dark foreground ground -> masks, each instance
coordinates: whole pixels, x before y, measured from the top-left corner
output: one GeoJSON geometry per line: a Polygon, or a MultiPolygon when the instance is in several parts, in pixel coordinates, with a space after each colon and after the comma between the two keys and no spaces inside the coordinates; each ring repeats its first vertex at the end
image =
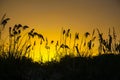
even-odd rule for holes
{"type": "Polygon", "coordinates": [[[75,58],[68,56],[64,56],[66,57],[62,58],[60,62],[52,61],[53,62],[49,62],[42,64],[44,63],[35,63],[30,59],[28,59],[24,57],[21,59],[16,59],[13,57],[5,59],[4,58],[0,58],[0,80],[120,80],[120,55],[109,54],[105,54],[100,56],[101,55],[92,58],[78,57],[73,57],[75,58]]]}

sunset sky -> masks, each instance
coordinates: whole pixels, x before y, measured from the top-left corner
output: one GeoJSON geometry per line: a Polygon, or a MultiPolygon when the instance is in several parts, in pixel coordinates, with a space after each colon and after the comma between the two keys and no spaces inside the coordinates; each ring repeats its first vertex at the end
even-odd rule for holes
{"type": "Polygon", "coordinates": [[[34,28],[41,33],[46,36],[51,40],[59,40],[61,28],[68,29],[69,27],[72,31],[72,33],[78,32],[81,34],[85,34],[83,33],[87,31],[91,33],[94,28],[99,28],[102,32],[107,33],[110,26],[111,29],[114,26],[118,35],[118,39],[120,37],[119,33],[120,29],[120,0],[0,0],[0,18],[2,17],[5,12],[9,18],[10,16],[11,20],[8,24],[8,26],[13,26],[14,24],[21,23],[21,24],[30,26],[30,28],[34,28]]]}
{"type": "Polygon", "coordinates": [[[109,27],[113,27],[113,26],[117,29],[115,30],[120,30],[120,0],[0,0],[0,17],[5,13],[7,13],[7,16],[11,18],[11,20],[9,23],[11,26],[18,23],[29,25],[31,27],[39,29],[41,33],[45,34],[46,36],[55,38],[56,34],[58,34],[60,31],[62,26],[64,29],[71,28],[73,32],[78,32],[82,33],[86,31],[92,31],[92,29],[97,28],[95,27],[100,28],[100,30],[104,31],[108,30],[109,27]]]}

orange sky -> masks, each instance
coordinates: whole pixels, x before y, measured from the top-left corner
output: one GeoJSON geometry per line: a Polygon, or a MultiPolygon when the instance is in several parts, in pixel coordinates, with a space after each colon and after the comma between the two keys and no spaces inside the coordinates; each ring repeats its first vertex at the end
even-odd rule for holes
{"type": "Polygon", "coordinates": [[[117,30],[120,30],[120,8],[120,0],[0,0],[0,16],[1,16],[5,13],[7,13],[7,16],[11,18],[10,24],[12,25],[18,23],[30,25],[32,27],[39,28],[41,32],[45,34],[46,35],[53,36],[53,34],[61,30],[61,27],[64,27],[71,28],[74,33],[74,31],[79,32],[92,31],[92,29],[97,27],[101,29],[103,31],[107,31],[105,30],[109,28],[107,27],[111,27],[115,26],[117,30]],[[47,31],[47,35],[46,33],[47,31]]]}
{"type": "Polygon", "coordinates": [[[60,36],[60,31],[62,27],[66,29],[71,27],[72,33],[78,32],[81,34],[85,34],[82,32],[87,32],[85,31],[91,32],[94,28],[98,28],[105,33],[109,32],[108,31],[108,28],[111,27],[111,28],[114,26],[118,35],[118,39],[120,37],[119,33],[120,29],[120,0],[0,0],[0,16],[1,18],[4,13],[7,13],[7,16],[11,18],[11,20],[8,24],[8,26],[12,26],[15,24],[20,23],[24,25],[28,25],[32,28],[34,28],[41,33],[46,36],[51,40],[57,40],[60,36]]]}

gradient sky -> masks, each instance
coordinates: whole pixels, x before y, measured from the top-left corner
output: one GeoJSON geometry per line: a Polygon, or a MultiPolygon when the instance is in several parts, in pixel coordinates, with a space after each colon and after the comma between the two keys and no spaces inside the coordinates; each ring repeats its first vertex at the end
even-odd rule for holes
{"type": "Polygon", "coordinates": [[[83,32],[89,31],[89,32],[93,30],[93,29],[97,27],[98,28],[102,31],[104,32],[108,31],[108,28],[111,27],[112,29],[113,25],[116,29],[116,32],[119,33],[120,29],[120,0],[0,0],[0,16],[1,18],[4,13],[7,13],[7,16],[11,18],[11,21],[9,22],[9,26],[11,26],[17,23],[25,24],[30,26],[32,28],[37,28],[38,31],[42,33],[50,39],[54,38],[54,39],[58,38],[58,36],[62,27],[66,29],[70,27],[74,34],[74,32],[78,32],[81,34],[83,34],[83,32]]]}
{"type": "MultiPolygon", "coordinates": [[[[7,25],[8,27],[10,26],[14,26],[14,24],[21,24],[30,26],[30,28],[34,28],[40,33],[41,33],[50,40],[60,40],[60,34],[62,27],[65,29],[71,28],[70,29],[72,30],[72,34],[76,33],[74,32],[79,32],[81,36],[82,35],[86,32],[93,32],[91,31],[95,28],[97,28],[105,34],[103,35],[107,35],[108,33],[109,28],[115,27],[117,35],[117,39],[118,37],[120,40],[120,33],[119,35],[120,27],[120,0],[0,0],[0,18],[6,13],[8,18],[9,16],[11,19],[7,25]]],[[[38,53],[39,49],[35,51],[38,51],[35,53],[38,53]]],[[[9,31],[6,28],[7,32],[9,31]]],[[[34,58],[37,59],[37,58],[38,57],[34,58]]],[[[45,57],[47,57],[46,55],[45,57]]],[[[6,32],[5,33],[6,35],[6,32]]],[[[53,53],[52,54],[53,56],[53,53]]],[[[38,58],[39,60],[39,57],[38,58]]]]}

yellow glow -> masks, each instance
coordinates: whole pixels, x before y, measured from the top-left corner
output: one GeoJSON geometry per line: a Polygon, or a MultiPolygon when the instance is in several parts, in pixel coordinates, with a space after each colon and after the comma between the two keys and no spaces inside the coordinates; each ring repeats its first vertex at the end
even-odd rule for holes
{"type": "MultiPolygon", "coordinates": [[[[33,50],[32,50],[30,54],[31,54],[31,56],[34,60],[35,61],[41,61],[41,58],[43,62],[54,60],[56,60],[54,59],[60,60],[58,59],[66,54],[62,48],[60,50],[60,43],[57,49],[58,52],[56,54],[56,46],[55,48],[56,44],[56,42],[55,40],[53,44],[52,45],[48,39],[48,43],[49,42],[47,46],[51,48],[49,49],[45,48],[46,44],[46,40],[45,42],[44,40],[40,46],[40,39],[36,38],[35,38],[30,42],[32,42],[36,41],[36,45],[35,45],[33,50]]],[[[81,48],[80,50],[79,48],[80,54],[81,55],[86,56],[93,55],[91,56],[96,55],[99,53],[97,51],[98,45],[94,45],[96,46],[94,47],[90,50],[89,51],[87,45],[85,46],[84,47],[82,42],[82,44],[80,44],[81,40],[80,38],[79,40],[77,40],[75,45],[78,44],[78,48],[82,47],[81,48]]],[[[74,35],[71,40],[71,43],[69,37],[66,42],[66,43],[69,47],[71,49],[67,49],[67,55],[72,55],[77,56],[78,54],[75,48],[73,50],[74,42],[74,35]]],[[[86,38],[86,43],[90,40],[90,36],[87,40],[86,38]]],[[[62,43],[61,44],[65,43],[64,42],[64,40],[61,40],[62,43]]],[[[82,37],[84,37],[83,35],[82,37]]]]}

